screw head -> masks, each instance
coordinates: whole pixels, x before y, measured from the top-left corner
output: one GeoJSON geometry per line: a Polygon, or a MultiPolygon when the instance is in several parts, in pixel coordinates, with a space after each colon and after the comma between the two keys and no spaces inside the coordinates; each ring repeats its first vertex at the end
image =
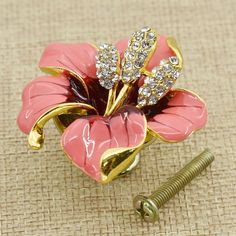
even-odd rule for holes
{"type": "Polygon", "coordinates": [[[159,220],[159,212],[157,207],[153,201],[151,199],[141,195],[139,195],[134,198],[133,204],[136,211],[136,214],[140,217],[145,221],[150,223],[154,223],[155,221],[159,220]]]}

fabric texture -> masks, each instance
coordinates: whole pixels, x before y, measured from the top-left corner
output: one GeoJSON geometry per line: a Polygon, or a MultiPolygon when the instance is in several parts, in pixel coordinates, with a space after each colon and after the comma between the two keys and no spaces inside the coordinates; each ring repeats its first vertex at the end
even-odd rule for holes
{"type": "Polygon", "coordinates": [[[50,1],[44,0],[0,0],[0,75],[1,79],[0,92],[0,133],[1,137],[0,152],[0,236],[33,236],[107,235],[121,236],[161,235],[236,235],[236,85],[235,81],[236,73],[236,2],[232,0],[197,0],[152,0],[148,1],[138,0],[67,0],[50,1]],[[209,119],[206,128],[196,133],[184,142],[173,144],[165,143],[159,140],[141,152],[141,163],[132,173],[107,185],[100,185],[91,179],[70,163],[63,153],[60,146],[60,136],[51,121],[45,128],[45,146],[39,151],[28,150],[27,137],[16,127],[16,118],[21,106],[21,93],[26,83],[43,73],[38,70],[38,61],[46,45],[53,42],[109,42],[114,43],[119,39],[126,37],[145,25],[155,28],[162,34],[171,35],[176,38],[184,56],[184,79],[179,80],[175,87],[182,87],[194,91],[206,101],[209,111],[209,119]],[[133,197],[140,193],[148,195],[201,151],[208,146],[216,156],[213,164],[160,210],[160,223],[152,224],[145,223],[135,216],[132,204],[133,197]]]}

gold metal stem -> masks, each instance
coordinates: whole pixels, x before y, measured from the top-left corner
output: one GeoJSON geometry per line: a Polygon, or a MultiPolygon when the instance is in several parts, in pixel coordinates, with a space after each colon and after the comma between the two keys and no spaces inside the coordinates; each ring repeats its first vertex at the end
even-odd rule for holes
{"type": "Polygon", "coordinates": [[[119,108],[121,107],[127,96],[130,89],[131,89],[132,85],[133,84],[124,84],[124,85],[120,91],[116,99],[113,104],[109,110],[106,114],[106,115],[110,115],[111,114],[119,108]]]}
{"type": "Polygon", "coordinates": [[[154,222],[159,219],[159,208],[161,207],[189,183],[205,169],[213,162],[214,158],[213,154],[211,153],[209,149],[207,149],[196,157],[190,162],[182,169],[166,182],[159,187],[155,192],[148,197],[143,196],[139,195],[134,198],[134,205],[137,214],[147,222],[154,222]]]}
{"type": "Polygon", "coordinates": [[[109,90],[107,103],[106,108],[104,115],[105,116],[107,116],[109,113],[109,111],[114,103],[116,98],[116,92],[118,85],[119,84],[115,84],[113,88],[109,90]]]}

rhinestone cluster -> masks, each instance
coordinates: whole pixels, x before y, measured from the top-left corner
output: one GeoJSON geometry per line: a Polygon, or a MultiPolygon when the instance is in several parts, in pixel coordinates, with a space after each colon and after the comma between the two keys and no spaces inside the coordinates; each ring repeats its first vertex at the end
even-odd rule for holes
{"type": "Polygon", "coordinates": [[[179,65],[179,61],[177,57],[173,56],[167,59],[160,62],[160,65],[152,69],[151,75],[147,76],[144,81],[144,83],[139,89],[138,101],[138,105],[141,107],[149,105],[155,105],[168,91],[173,85],[178,78],[179,78],[181,74],[179,65]]]}
{"type": "Polygon", "coordinates": [[[150,57],[152,53],[155,49],[157,40],[157,35],[155,31],[150,28],[146,27],[134,33],[129,42],[128,48],[126,49],[123,60],[122,61],[122,79],[123,83],[128,83],[133,82],[139,79],[141,75],[141,68],[143,68],[150,57]]]}
{"type": "Polygon", "coordinates": [[[101,86],[107,89],[111,89],[114,85],[119,79],[119,74],[118,76],[119,70],[119,62],[120,64],[119,57],[119,53],[115,46],[108,44],[104,43],[99,46],[99,48],[98,53],[96,57],[96,61],[97,75],[98,78],[101,86]]]}

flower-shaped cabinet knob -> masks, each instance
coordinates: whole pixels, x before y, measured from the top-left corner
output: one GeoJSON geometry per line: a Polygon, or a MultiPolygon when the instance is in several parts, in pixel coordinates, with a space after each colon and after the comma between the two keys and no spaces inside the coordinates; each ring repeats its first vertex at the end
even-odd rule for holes
{"type": "Polygon", "coordinates": [[[207,111],[206,106],[202,99],[193,92],[183,89],[173,89],[172,87],[181,76],[183,61],[181,53],[174,39],[160,35],[153,29],[146,27],[134,33],[129,39],[119,40],[115,45],[104,43],[97,47],[90,43],[68,44],[55,43],[48,46],[43,53],[39,64],[41,69],[49,75],[39,77],[29,83],[25,88],[22,95],[23,106],[17,120],[19,128],[28,136],[29,145],[34,149],[40,149],[44,141],[43,129],[46,122],[52,117],[61,134],[61,145],[65,153],[72,161],[78,167],[92,178],[101,183],[106,183],[134,168],[138,161],[137,155],[141,149],[157,138],[169,142],[178,142],[184,140],[191,134],[205,125],[207,118],[207,111]]]}

